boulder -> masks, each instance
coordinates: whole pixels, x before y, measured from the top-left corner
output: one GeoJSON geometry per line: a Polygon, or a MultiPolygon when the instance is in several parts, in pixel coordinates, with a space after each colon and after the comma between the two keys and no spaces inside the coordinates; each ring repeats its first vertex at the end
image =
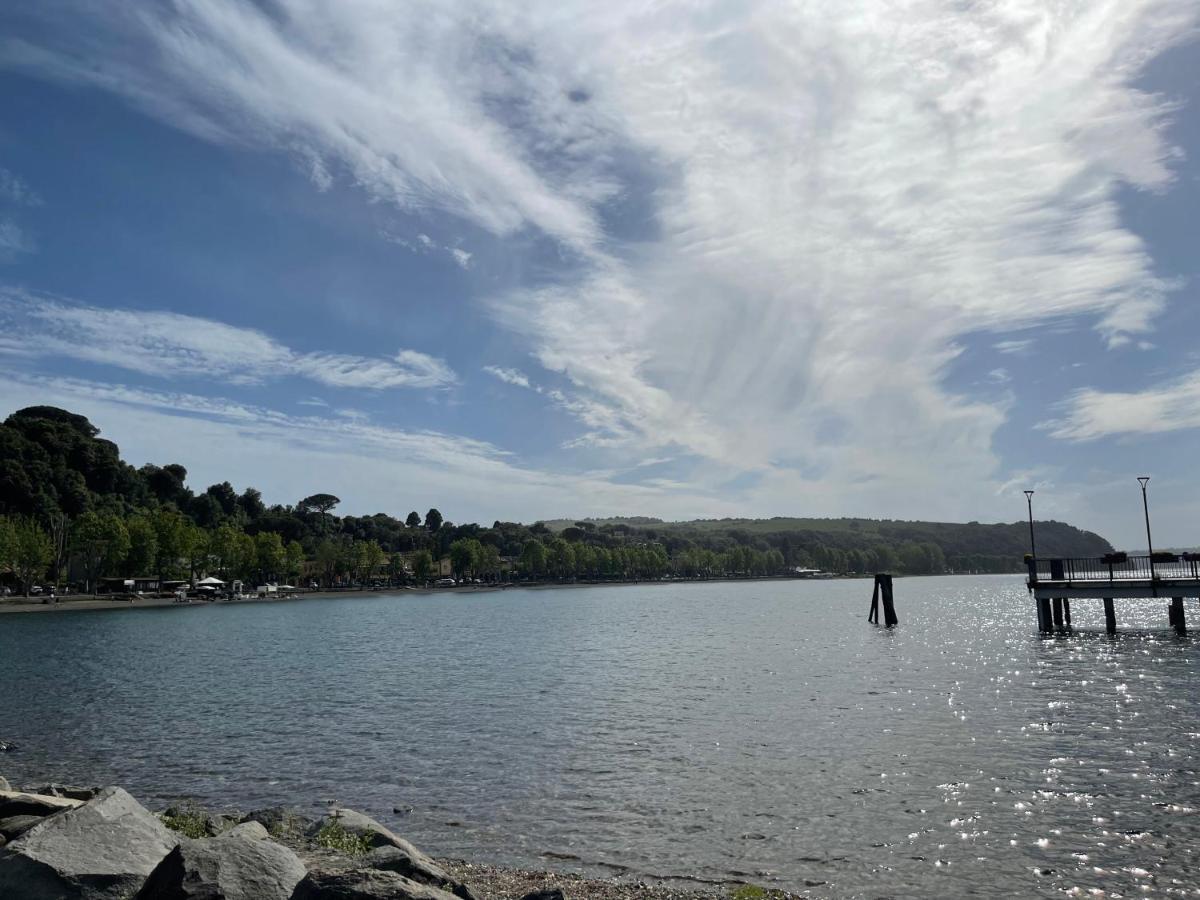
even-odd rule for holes
{"type": "Polygon", "coordinates": [[[270,836],[266,828],[260,823],[253,821],[236,824],[221,836],[237,836],[254,840],[267,840],[270,836]]]}
{"type": "Polygon", "coordinates": [[[4,777],[0,776],[0,791],[11,791],[12,789],[11,785],[4,777]]]}
{"type": "Polygon", "coordinates": [[[291,900],[457,900],[454,895],[435,887],[424,885],[393,872],[370,869],[331,872],[323,871],[312,871],[298,884],[291,900]]]}
{"type": "Polygon", "coordinates": [[[289,900],[297,883],[307,874],[304,865],[292,851],[268,839],[264,828],[259,823],[249,823],[217,837],[195,840],[183,838],[150,875],[134,900],[289,900]]]}
{"type": "Polygon", "coordinates": [[[43,817],[37,816],[21,815],[0,819],[0,835],[9,840],[13,840],[21,834],[43,821],[43,817]]]}
{"type": "Polygon", "coordinates": [[[85,805],[63,798],[61,802],[77,805],[44,819],[0,850],[0,897],[11,900],[114,900],[132,895],[178,842],[159,820],[121,788],[106,788],[85,805]]]}
{"type": "Polygon", "coordinates": [[[436,867],[432,860],[404,839],[396,835],[383,825],[366,815],[350,809],[340,808],[332,811],[312,825],[309,830],[309,835],[315,835],[323,828],[334,823],[351,833],[366,837],[372,848],[390,846],[398,848],[420,862],[436,867]]]}
{"type": "Polygon", "coordinates": [[[20,791],[0,791],[0,818],[24,815],[46,816],[62,811],[83,806],[83,801],[49,795],[20,791]]]}
{"type": "Polygon", "coordinates": [[[241,818],[241,822],[256,822],[264,826],[269,833],[276,834],[292,831],[302,833],[310,829],[313,823],[313,819],[301,815],[290,809],[283,807],[270,807],[250,812],[241,818]]]}
{"type": "Polygon", "coordinates": [[[64,797],[81,801],[87,801],[98,795],[103,788],[97,787],[80,787],[70,786],[53,783],[25,787],[26,792],[57,797],[64,797]]]}
{"type": "Polygon", "coordinates": [[[370,868],[394,872],[419,883],[440,888],[453,894],[463,900],[476,900],[474,895],[467,886],[456,881],[434,861],[419,851],[415,854],[398,846],[386,845],[373,849],[363,860],[363,864],[370,868]]]}

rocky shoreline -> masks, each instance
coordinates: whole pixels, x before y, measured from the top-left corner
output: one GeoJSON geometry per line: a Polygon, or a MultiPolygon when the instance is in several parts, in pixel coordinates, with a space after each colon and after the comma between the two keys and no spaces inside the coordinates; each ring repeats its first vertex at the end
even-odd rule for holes
{"type": "Polygon", "coordinates": [[[616,879],[597,879],[540,871],[510,869],[455,860],[436,861],[378,822],[356,811],[333,806],[317,820],[280,807],[241,813],[211,813],[187,802],[153,813],[120,787],[84,788],[42,783],[15,789],[0,776],[0,896],[7,900],[506,900],[707,900],[714,897],[729,900],[789,900],[799,895],[747,886],[707,890],[616,879]]]}

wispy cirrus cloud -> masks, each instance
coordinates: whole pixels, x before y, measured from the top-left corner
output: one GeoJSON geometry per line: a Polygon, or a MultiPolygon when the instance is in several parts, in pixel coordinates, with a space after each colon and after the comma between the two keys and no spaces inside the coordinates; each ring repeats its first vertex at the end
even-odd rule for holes
{"type": "Polygon", "coordinates": [[[0,320],[4,327],[0,342],[0,353],[35,358],[67,358],[101,364],[159,377],[191,376],[238,384],[251,384],[287,377],[299,377],[332,387],[378,390],[393,388],[442,388],[456,383],[456,376],[443,360],[406,348],[389,359],[325,352],[297,352],[260,331],[179,313],[95,307],[10,288],[0,288],[0,320]]]}
{"type": "Polygon", "coordinates": [[[1084,389],[1075,392],[1061,404],[1064,412],[1061,418],[1043,423],[1039,426],[1054,437],[1071,441],[1090,441],[1112,436],[1156,434],[1200,427],[1200,370],[1144,390],[1127,392],[1084,389]]]}
{"type": "Polygon", "coordinates": [[[1109,348],[1141,339],[1178,285],[1158,277],[1146,243],[1121,222],[1120,190],[1168,190],[1180,155],[1165,135],[1175,105],[1136,86],[1147,62],[1196,31],[1194,0],[1097,0],[1093,2],[950,4],[936,0],[831,4],[535,3],[518,6],[485,0],[388,8],[370,0],[350,0],[328,7],[292,0],[263,5],[214,0],[156,6],[67,2],[27,14],[55,24],[81,17],[89,26],[42,29],[45,39],[0,41],[0,63],[49,78],[97,85],[206,140],[278,149],[294,157],[321,189],[343,180],[405,210],[449,212],[504,238],[537,231],[563,250],[564,265],[487,299],[492,318],[572,389],[550,397],[585,423],[578,445],[643,456],[668,444],[703,460],[714,483],[745,471],[762,477],[761,503],[837,504],[852,496],[874,512],[898,513],[908,499],[958,491],[957,509],[985,508],[1002,482],[992,439],[1007,417],[1009,400],[960,396],[945,388],[945,373],[968,335],[984,332],[999,340],[1041,322],[1086,317],[1109,348]]]}

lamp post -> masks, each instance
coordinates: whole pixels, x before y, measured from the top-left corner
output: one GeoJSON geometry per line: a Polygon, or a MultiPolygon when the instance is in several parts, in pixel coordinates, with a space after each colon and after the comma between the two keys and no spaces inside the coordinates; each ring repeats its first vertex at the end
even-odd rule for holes
{"type": "Polygon", "coordinates": [[[1141,476],[1137,478],[1142,490],[1147,537],[1151,581],[1153,582],[1155,577],[1154,570],[1154,554],[1151,535],[1147,496],[1147,484],[1150,479],[1150,476],[1141,476]]]}
{"type": "Polygon", "coordinates": [[[1029,525],[1031,549],[1031,556],[1033,560],[1036,572],[1036,549],[1034,533],[1034,526],[1032,512],[1032,497],[1035,492],[1034,490],[1024,490],[1027,500],[1027,504],[1029,512],[1029,525]]]}

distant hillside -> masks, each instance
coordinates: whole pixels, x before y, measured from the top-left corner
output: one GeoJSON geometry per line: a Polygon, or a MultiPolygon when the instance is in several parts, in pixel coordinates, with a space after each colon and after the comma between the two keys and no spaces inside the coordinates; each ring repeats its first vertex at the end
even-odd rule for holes
{"type": "MultiPolygon", "coordinates": [[[[822,567],[855,569],[853,562],[844,565],[840,557],[856,553],[871,555],[877,567],[917,569],[915,558],[905,561],[904,556],[915,557],[917,547],[935,546],[944,559],[944,566],[954,571],[1019,571],[1029,546],[1028,522],[988,524],[837,518],[704,519],[672,523],[645,517],[581,519],[602,529],[619,529],[665,544],[670,552],[677,545],[691,545],[719,551],[733,545],[750,545],[765,549],[779,549],[788,560],[806,557],[822,567]]],[[[1113,551],[1110,543],[1099,535],[1055,520],[1035,522],[1038,551],[1040,556],[1095,557],[1113,551]]],[[[576,526],[574,521],[554,520],[543,523],[553,531],[562,532],[576,526]]],[[[937,559],[930,561],[929,570],[940,571],[937,559]]],[[[870,559],[864,568],[873,568],[870,559]]]]}

